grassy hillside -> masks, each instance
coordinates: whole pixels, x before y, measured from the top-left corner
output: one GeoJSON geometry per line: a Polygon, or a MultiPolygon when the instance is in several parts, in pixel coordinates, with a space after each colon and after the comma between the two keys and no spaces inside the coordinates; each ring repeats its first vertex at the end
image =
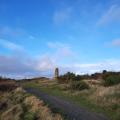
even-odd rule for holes
{"type": "Polygon", "coordinates": [[[120,104],[119,106],[120,100],[120,84],[114,85],[115,86],[106,87],[100,82],[102,81],[92,80],[84,80],[85,83],[89,85],[89,89],[79,90],[75,90],[70,88],[70,84],[61,84],[56,81],[52,81],[48,80],[41,81],[37,80],[39,81],[33,82],[34,81],[23,83],[24,87],[31,87],[39,89],[43,91],[52,95],[61,97],[61,98],[72,102],[78,105],[88,108],[88,109],[96,112],[103,113],[108,116],[111,120],[119,120],[120,116],[120,104]]]}

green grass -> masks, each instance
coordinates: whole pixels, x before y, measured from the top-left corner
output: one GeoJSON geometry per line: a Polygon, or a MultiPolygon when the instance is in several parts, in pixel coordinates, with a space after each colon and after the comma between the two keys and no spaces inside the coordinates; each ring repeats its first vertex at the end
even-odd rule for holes
{"type": "MultiPolygon", "coordinates": [[[[117,106],[116,105],[112,107],[114,108],[115,109],[108,108],[110,107],[102,107],[97,104],[96,104],[92,101],[88,99],[87,94],[83,93],[85,94],[79,95],[73,95],[72,92],[74,91],[68,91],[70,92],[66,93],[59,87],[60,86],[56,84],[51,86],[44,86],[34,83],[28,83],[24,84],[24,87],[35,88],[39,89],[44,92],[47,93],[49,93],[49,95],[57,96],[63,99],[71,102],[79,106],[81,106],[90,110],[91,111],[105,114],[108,117],[112,120],[118,120],[120,117],[120,116],[117,111],[115,114],[115,111],[114,111],[117,106]]],[[[92,95],[92,90],[91,93],[92,95]]]]}

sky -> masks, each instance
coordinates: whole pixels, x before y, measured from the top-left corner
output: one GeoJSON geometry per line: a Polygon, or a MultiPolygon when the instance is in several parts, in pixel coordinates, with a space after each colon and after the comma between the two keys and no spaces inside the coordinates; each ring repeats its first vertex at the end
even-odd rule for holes
{"type": "Polygon", "coordinates": [[[100,72],[103,70],[120,71],[120,7],[120,0],[0,0],[0,75],[18,78],[32,77],[43,76],[53,76],[55,67],[58,67],[61,75],[68,71],[73,72],[77,74],[90,74],[96,72],[100,72]]]}

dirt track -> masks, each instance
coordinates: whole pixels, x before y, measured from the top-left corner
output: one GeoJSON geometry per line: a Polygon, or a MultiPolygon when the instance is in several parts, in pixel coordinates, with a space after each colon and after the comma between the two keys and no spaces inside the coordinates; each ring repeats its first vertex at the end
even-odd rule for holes
{"type": "Polygon", "coordinates": [[[38,97],[39,97],[45,101],[45,102],[50,104],[52,107],[53,108],[54,106],[54,109],[59,110],[60,110],[66,115],[69,120],[108,120],[104,115],[95,113],[93,112],[91,112],[81,107],[79,107],[76,105],[74,105],[74,104],[67,101],[63,100],[58,97],[55,97],[42,92],[40,90],[28,88],[27,87],[26,91],[33,94],[38,97]]]}

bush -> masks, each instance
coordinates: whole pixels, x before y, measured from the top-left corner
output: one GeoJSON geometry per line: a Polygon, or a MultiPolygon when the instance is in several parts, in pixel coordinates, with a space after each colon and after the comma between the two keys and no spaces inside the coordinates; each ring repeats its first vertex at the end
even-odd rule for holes
{"type": "Polygon", "coordinates": [[[69,72],[66,73],[66,74],[59,76],[58,81],[60,83],[69,83],[71,81],[69,80],[75,81],[79,81],[83,79],[81,75],[77,75],[73,73],[69,72]]]}
{"type": "Polygon", "coordinates": [[[119,83],[120,83],[120,75],[106,75],[108,76],[104,77],[104,85],[106,86],[110,86],[115,85],[119,83]]]}
{"type": "Polygon", "coordinates": [[[83,81],[72,81],[70,87],[71,85],[71,89],[75,90],[79,90],[88,89],[89,87],[90,86],[83,81]]]}
{"type": "Polygon", "coordinates": [[[36,120],[36,118],[35,113],[29,112],[27,112],[24,117],[23,119],[26,120],[36,120]]]}

